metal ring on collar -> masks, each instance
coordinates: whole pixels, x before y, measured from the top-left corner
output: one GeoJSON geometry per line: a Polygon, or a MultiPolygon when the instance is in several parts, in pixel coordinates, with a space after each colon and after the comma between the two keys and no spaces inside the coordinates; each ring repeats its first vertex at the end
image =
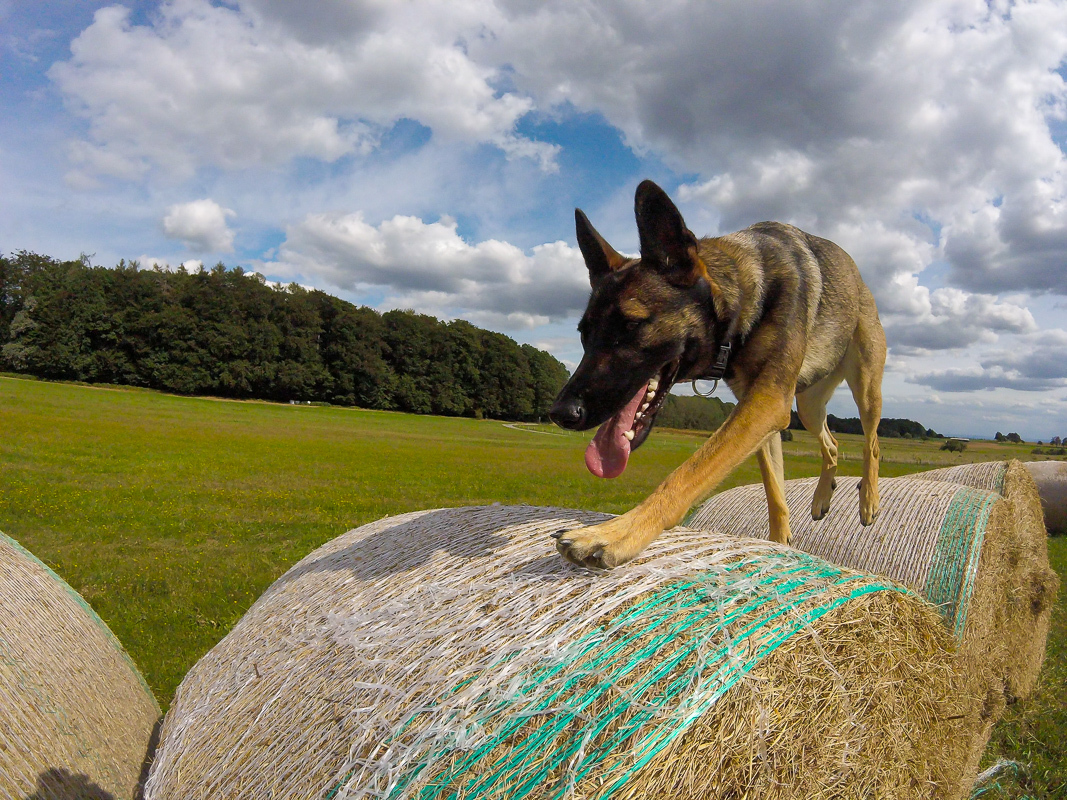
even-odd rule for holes
{"type": "Polygon", "coordinates": [[[719,379],[714,379],[712,388],[707,394],[700,391],[697,385],[699,379],[693,379],[691,382],[692,388],[695,394],[701,397],[707,398],[711,398],[716,391],[719,383],[719,379]]]}

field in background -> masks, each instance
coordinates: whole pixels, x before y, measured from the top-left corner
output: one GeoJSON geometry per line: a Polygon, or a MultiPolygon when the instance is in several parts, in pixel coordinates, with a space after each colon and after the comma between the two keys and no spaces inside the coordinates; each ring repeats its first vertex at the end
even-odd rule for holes
{"type": "MultiPolygon", "coordinates": [[[[548,505],[621,512],[635,504],[702,443],[704,435],[658,430],[634,456],[624,476],[613,481],[597,480],[585,470],[582,454],[589,437],[551,427],[338,408],[184,398],[135,389],[92,387],[0,377],[0,530],[21,542],[81,592],[126,646],[165,708],[184,673],[227,632],[264,589],[293,563],[329,539],[368,521],[410,510],[497,502],[548,505]]],[[[1030,702],[1014,707],[997,729],[990,754],[1032,763],[1039,797],[1067,790],[1067,715],[1061,695],[1067,680],[1067,589],[1060,595],[1041,689],[1030,702]]],[[[894,476],[945,465],[1010,458],[1031,459],[1032,446],[973,441],[962,456],[937,450],[941,442],[882,438],[882,476],[894,476]]],[[[795,440],[784,444],[787,478],[818,474],[818,445],[806,432],[794,432],[795,440]]],[[[841,434],[840,474],[859,475],[861,437],[841,434]]],[[[759,481],[758,467],[751,458],[721,488],[759,481]]],[[[1067,539],[1052,540],[1053,564],[1067,583],[1067,539]]]]}

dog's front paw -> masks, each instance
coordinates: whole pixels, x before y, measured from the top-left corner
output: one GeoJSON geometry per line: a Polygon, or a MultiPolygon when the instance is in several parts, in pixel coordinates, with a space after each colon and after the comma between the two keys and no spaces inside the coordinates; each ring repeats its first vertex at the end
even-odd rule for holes
{"type": "Polygon", "coordinates": [[[565,559],[578,566],[596,569],[610,569],[629,561],[637,555],[644,546],[639,543],[640,537],[636,536],[627,514],[600,524],[569,530],[562,530],[552,534],[558,551],[565,559]]]}
{"type": "Polygon", "coordinates": [[[878,491],[876,486],[872,487],[870,483],[864,478],[858,486],[859,496],[859,505],[861,524],[867,526],[873,523],[878,515],[880,502],[878,491]]]}
{"type": "Polygon", "coordinates": [[[814,521],[819,521],[825,516],[829,509],[832,496],[836,487],[836,479],[832,478],[826,478],[824,475],[820,480],[816,488],[813,498],[811,510],[811,516],[814,521]]]}

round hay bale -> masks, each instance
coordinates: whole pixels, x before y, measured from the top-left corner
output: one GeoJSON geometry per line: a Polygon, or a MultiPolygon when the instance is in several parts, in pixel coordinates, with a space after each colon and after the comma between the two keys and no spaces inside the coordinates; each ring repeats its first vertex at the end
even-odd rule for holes
{"type": "MultiPolygon", "coordinates": [[[[843,566],[886,576],[902,583],[933,603],[958,642],[957,667],[970,692],[983,697],[983,734],[974,741],[965,772],[974,775],[993,724],[1000,718],[1006,703],[1028,695],[1034,687],[1042,662],[1058,577],[1048,566],[1047,546],[1039,513],[1034,511],[1032,480],[1017,466],[974,465],[968,485],[948,482],[947,471],[937,471],[944,480],[923,480],[929,473],[880,480],[880,513],[872,526],[859,524],[857,478],[840,478],[829,513],[820,521],[812,521],[809,509],[817,478],[786,481],[786,501],[791,513],[792,547],[843,566]],[[976,486],[996,485],[1013,492],[1016,501],[976,486]]],[[[759,538],[768,537],[768,510],[762,484],[735,488],[710,498],[687,522],[690,527],[759,538]]]]}
{"type": "Polygon", "coordinates": [[[1013,460],[962,465],[908,475],[901,480],[931,480],[944,481],[997,493],[1008,503],[1012,522],[1008,527],[999,526],[992,534],[994,551],[986,562],[991,566],[996,565],[996,574],[983,565],[980,569],[1003,584],[1001,592],[993,595],[1003,608],[989,630],[1003,636],[1008,653],[1004,678],[1008,700],[1027,697],[1036,685],[1043,661],[1059,579],[1049,562],[1046,530],[1039,487],[1032,476],[1029,464],[1013,460]]]}
{"type": "Polygon", "coordinates": [[[132,800],[138,793],[149,744],[161,711],[148,687],[118,640],[84,600],[61,578],[12,539],[0,533],[0,797],[39,800],[132,800]]]}
{"type": "Polygon", "coordinates": [[[1022,475],[1014,468],[1021,463],[1014,460],[1009,462],[997,461],[965,464],[914,473],[902,478],[938,481],[960,485],[1004,495],[1010,490],[1013,494],[1022,475]]]}
{"type": "Polygon", "coordinates": [[[981,727],[982,697],[967,693],[953,667],[952,639],[934,608],[894,582],[843,569],[788,547],[676,527],[627,567],[604,574],[578,569],[558,558],[548,534],[605,519],[605,515],[557,509],[497,506],[419,512],[382,520],[351,531],[309,555],[274,583],[227,636],[190,671],[176,692],[146,786],[145,800],[304,798],[723,798],[961,797],[963,764],[981,727]]]}
{"type": "Polygon", "coordinates": [[[1036,484],[1040,498],[1046,527],[1050,535],[1067,535],[1067,462],[1059,461],[1040,461],[1036,462],[1028,462],[1024,465],[1036,484]]]}

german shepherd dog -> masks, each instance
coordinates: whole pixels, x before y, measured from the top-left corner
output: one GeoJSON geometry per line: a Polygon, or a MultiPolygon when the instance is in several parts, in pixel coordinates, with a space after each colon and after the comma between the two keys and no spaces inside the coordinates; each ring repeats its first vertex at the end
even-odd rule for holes
{"type": "Polygon", "coordinates": [[[586,466],[597,476],[611,478],[623,473],[631,451],[644,443],[672,385],[678,381],[723,378],[739,401],[719,430],[635,509],[602,524],[554,533],[560,554],[576,565],[607,569],[631,560],[665,529],[677,524],[694,503],[705,497],[750,454],[756,451],[768,502],[770,539],[783,544],[790,540],[789,513],[785,502],[780,430],[788,427],[794,397],[801,422],[821,444],[822,469],[810,511],[815,520],[825,516],[836,484],[837,444],[826,423],[826,404],[842,380],[847,381],[859,409],[865,440],[863,474],[859,487],[861,524],[869,525],[878,513],[878,428],[886,344],[875,303],[853,260],[839,246],[786,224],[766,222],[720,237],[697,240],[664,190],[646,180],[636,190],[635,211],[640,243],[640,258],[621,256],[600,236],[580,209],[575,209],[577,240],[589,272],[592,292],[578,327],[585,355],[554,403],[549,417],[564,429],[585,430],[600,426],[585,454],[586,466]]]}

